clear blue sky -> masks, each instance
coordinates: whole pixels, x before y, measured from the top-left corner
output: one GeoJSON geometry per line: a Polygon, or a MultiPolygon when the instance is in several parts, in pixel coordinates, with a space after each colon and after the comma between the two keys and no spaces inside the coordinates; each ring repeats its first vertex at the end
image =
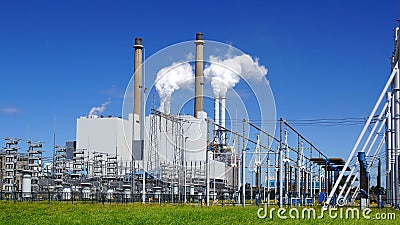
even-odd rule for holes
{"type": "MultiPolygon", "coordinates": [[[[111,97],[111,103],[104,114],[120,115],[123,93],[133,73],[133,37],[142,37],[148,56],[171,44],[194,39],[195,32],[202,31],[207,39],[230,43],[247,53],[257,57],[269,70],[268,78],[275,96],[278,118],[297,119],[364,117],[368,115],[390,73],[389,58],[393,49],[393,29],[399,16],[399,2],[394,0],[376,1],[369,0],[285,1],[207,1],[108,1],[9,1],[0,3],[0,74],[1,78],[0,113],[0,137],[18,137],[46,142],[45,149],[52,152],[53,121],[56,114],[57,144],[62,145],[68,140],[74,140],[76,118],[87,114],[92,106],[98,106],[111,97]]],[[[316,127],[298,127],[306,136],[329,155],[347,157],[360,131],[361,126],[316,127]]]]}

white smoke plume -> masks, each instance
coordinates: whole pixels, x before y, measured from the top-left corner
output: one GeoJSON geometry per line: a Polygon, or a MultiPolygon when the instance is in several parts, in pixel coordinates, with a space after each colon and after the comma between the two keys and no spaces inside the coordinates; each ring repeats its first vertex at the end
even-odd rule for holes
{"type": "Polygon", "coordinates": [[[95,116],[93,115],[97,116],[98,114],[103,112],[104,111],[105,111],[107,105],[111,103],[111,99],[110,98],[99,107],[94,107],[90,110],[89,115],[91,116],[95,116]]]}
{"type": "Polygon", "coordinates": [[[188,62],[178,63],[180,62],[175,62],[169,66],[161,69],[157,74],[155,85],[158,93],[160,97],[160,107],[159,111],[164,112],[164,106],[167,101],[171,96],[173,92],[183,87],[190,87],[194,80],[194,75],[192,66],[188,62]]]}
{"type": "Polygon", "coordinates": [[[268,71],[265,66],[261,65],[260,66],[257,58],[253,59],[250,55],[246,54],[241,55],[232,57],[228,57],[227,59],[221,59],[220,57],[212,56],[208,57],[211,64],[204,70],[204,75],[207,79],[211,81],[211,85],[213,89],[215,96],[224,96],[226,93],[228,88],[232,88],[239,82],[241,77],[245,79],[260,80],[268,73],[268,71]]]}

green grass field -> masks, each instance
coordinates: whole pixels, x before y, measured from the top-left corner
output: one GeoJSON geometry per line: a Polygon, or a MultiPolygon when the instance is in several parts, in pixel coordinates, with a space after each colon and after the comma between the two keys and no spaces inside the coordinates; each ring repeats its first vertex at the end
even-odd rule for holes
{"type": "MultiPolygon", "coordinates": [[[[327,216],[322,219],[293,219],[281,220],[275,215],[273,219],[258,219],[257,214],[258,207],[252,206],[248,206],[244,208],[239,206],[214,206],[210,207],[190,206],[160,205],[120,204],[102,204],[53,202],[13,202],[0,202],[0,224],[277,224],[364,224],[400,224],[400,212],[392,209],[385,209],[379,212],[392,213],[396,213],[396,220],[378,220],[372,219],[368,220],[363,218],[359,220],[355,219],[332,219],[327,216]]],[[[371,218],[379,211],[375,208],[371,214],[371,218]]],[[[321,209],[317,208],[317,216],[321,209]]]]}

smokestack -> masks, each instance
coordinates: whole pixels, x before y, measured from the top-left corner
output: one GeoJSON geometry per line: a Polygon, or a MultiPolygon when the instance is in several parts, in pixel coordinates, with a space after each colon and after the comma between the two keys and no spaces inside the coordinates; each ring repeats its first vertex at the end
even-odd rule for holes
{"type": "Polygon", "coordinates": [[[139,131],[138,129],[139,135],[135,134],[136,138],[138,136],[140,141],[142,138],[141,130],[142,126],[142,95],[143,91],[142,74],[142,51],[143,47],[141,38],[135,38],[134,53],[134,118],[136,114],[138,117],[138,120],[134,119],[134,124],[138,123],[139,127],[139,131]]]}
{"type": "Polygon", "coordinates": [[[168,96],[166,101],[165,108],[165,112],[168,116],[170,113],[170,104],[171,98],[169,97],[168,96]]]}
{"type": "Polygon", "coordinates": [[[220,130],[218,125],[220,125],[220,120],[219,116],[220,112],[219,104],[220,106],[219,96],[215,94],[214,97],[214,121],[216,125],[215,126],[215,144],[219,144],[220,140],[219,134],[219,130],[220,130]]]}
{"type": "MultiPolygon", "coordinates": [[[[224,128],[226,127],[225,114],[226,108],[225,110],[226,102],[226,98],[225,94],[221,96],[220,101],[221,102],[220,109],[221,114],[220,117],[220,125],[224,128]]],[[[226,131],[222,131],[221,134],[221,144],[224,145],[226,144],[226,131]]]]}
{"type": "Polygon", "coordinates": [[[160,101],[160,105],[159,110],[160,112],[165,113],[165,103],[162,101],[160,101]]]}
{"type": "Polygon", "coordinates": [[[204,41],[203,33],[200,32],[196,34],[196,41],[194,42],[196,46],[195,71],[195,97],[194,112],[194,116],[199,119],[199,113],[197,112],[202,112],[204,111],[203,106],[203,88],[204,84],[203,77],[203,46],[205,42],[204,41]]]}
{"type": "Polygon", "coordinates": [[[219,125],[220,125],[220,120],[219,116],[220,112],[219,105],[220,105],[219,100],[219,96],[215,96],[214,99],[214,120],[216,121],[213,121],[217,124],[215,127],[216,132],[218,129],[219,131],[219,126],[216,126],[219,125]]]}

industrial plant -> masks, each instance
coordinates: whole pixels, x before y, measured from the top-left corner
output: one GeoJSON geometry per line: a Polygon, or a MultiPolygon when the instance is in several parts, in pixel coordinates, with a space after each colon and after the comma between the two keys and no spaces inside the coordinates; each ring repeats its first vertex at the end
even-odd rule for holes
{"type": "MultiPolygon", "coordinates": [[[[195,203],[209,206],[213,204],[272,204],[296,206],[305,205],[340,205],[355,204],[358,199],[362,207],[367,207],[373,201],[380,205],[387,204],[397,208],[400,204],[399,173],[400,123],[398,116],[400,109],[400,74],[398,70],[400,29],[395,29],[395,49],[392,59],[392,73],[347,160],[346,159],[322,151],[298,129],[283,118],[266,124],[259,123],[266,118],[236,118],[227,105],[233,101],[229,90],[247,78],[262,84],[269,84],[266,79],[267,69],[251,56],[245,55],[228,56],[224,59],[214,57],[204,58],[208,43],[202,33],[197,33],[192,48],[195,52],[194,57],[186,62],[173,63],[157,70],[156,80],[151,80],[159,97],[151,107],[146,102],[145,96],[149,97],[151,87],[143,83],[146,77],[142,38],[136,38],[134,45],[134,73],[132,89],[132,106],[126,117],[104,116],[94,110],[76,120],[76,140],[68,142],[63,146],[54,146],[52,156],[43,156],[43,143],[15,138],[4,138],[4,149],[0,152],[1,168],[1,200],[28,201],[46,200],[75,201],[166,203],[195,203]],[[193,111],[185,114],[182,109],[172,114],[171,102],[176,101],[172,93],[185,85],[194,89],[194,96],[188,97],[193,105],[193,111]],[[372,179],[370,175],[372,166],[379,163],[378,177],[372,179]],[[369,190],[373,182],[378,187],[379,193],[376,197],[369,190]],[[204,89],[207,84],[213,95],[207,99],[204,89]],[[384,152],[386,160],[382,166],[378,155],[384,152]],[[205,108],[206,101],[213,104],[205,108]],[[167,83],[177,81],[172,85],[167,83]]],[[[274,107],[246,110],[251,111],[264,110],[275,116],[274,107]]],[[[179,102],[181,109],[190,104],[179,102]]]]}

